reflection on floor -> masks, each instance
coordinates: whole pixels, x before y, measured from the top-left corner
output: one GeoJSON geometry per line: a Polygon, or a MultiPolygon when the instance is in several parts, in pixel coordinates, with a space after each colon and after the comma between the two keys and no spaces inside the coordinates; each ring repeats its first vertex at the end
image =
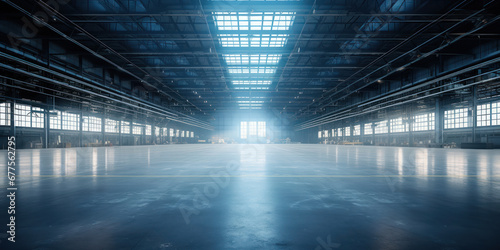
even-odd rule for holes
{"type": "MultiPolygon", "coordinates": [[[[158,146],[17,150],[18,176],[16,242],[14,246],[2,238],[0,249],[80,249],[493,249],[500,246],[500,154],[499,150],[476,150],[317,145],[168,145],[158,146]]],[[[0,180],[0,186],[5,190],[7,179],[4,175],[0,180]]],[[[7,162],[6,151],[1,151],[0,162],[7,162]]],[[[8,208],[6,199],[2,199],[1,207],[8,208]]],[[[6,208],[1,217],[7,220],[6,208]]]]}

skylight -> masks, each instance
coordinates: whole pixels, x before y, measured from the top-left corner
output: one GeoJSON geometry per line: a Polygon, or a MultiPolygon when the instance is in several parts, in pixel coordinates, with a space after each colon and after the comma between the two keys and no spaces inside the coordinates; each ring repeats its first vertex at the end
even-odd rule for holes
{"type": "Polygon", "coordinates": [[[236,87],[233,89],[240,90],[267,90],[270,88],[268,87],[236,87]]]}
{"type": "Polygon", "coordinates": [[[253,30],[288,30],[293,23],[295,12],[214,12],[214,19],[218,30],[236,30],[240,31],[253,30]]]}
{"type": "Polygon", "coordinates": [[[261,107],[240,107],[240,109],[261,109],[261,107]]]}
{"type": "MultiPolygon", "coordinates": [[[[227,72],[237,78],[243,80],[237,80],[232,81],[235,90],[267,90],[270,88],[262,85],[271,85],[272,81],[271,77],[276,73],[278,64],[282,56],[281,54],[271,54],[259,53],[258,48],[276,48],[285,46],[289,36],[289,31],[295,19],[295,12],[282,12],[278,11],[266,12],[257,12],[253,10],[250,12],[212,12],[217,32],[217,37],[223,53],[223,58],[227,65],[227,72]],[[229,47],[236,48],[247,48],[248,52],[242,49],[243,52],[236,54],[226,53],[231,49],[224,49],[229,47]],[[248,76],[249,80],[244,80],[248,76]],[[251,79],[260,79],[258,80],[250,80],[251,79]]],[[[256,101],[250,99],[237,102],[241,105],[257,106],[262,105],[263,101],[256,101]]]]}
{"type": "Polygon", "coordinates": [[[235,85],[270,85],[271,83],[271,81],[265,80],[236,80],[232,82],[235,85]]]}
{"type": "Polygon", "coordinates": [[[239,104],[240,107],[260,107],[264,104],[239,104]]]}
{"type": "Polygon", "coordinates": [[[283,47],[286,43],[289,34],[219,34],[219,40],[222,47],[283,47]]]}
{"type": "Polygon", "coordinates": [[[263,65],[276,65],[282,56],[278,54],[224,54],[223,57],[228,65],[247,65],[251,64],[256,65],[254,64],[263,65]]]}
{"type": "Polygon", "coordinates": [[[276,70],[277,67],[228,67],[228,72],[234,74],[247,74],[251,73],[253,74],[257,73],[262,74],[273,74],[277,71],[276,70]]]}
{"type": "Polygon", "coordinates": [[[238,101],[238,103],[243,104],[248,104],[253,103],[251,104],[260,103],[264,103],[264,101],[238,101]]]}

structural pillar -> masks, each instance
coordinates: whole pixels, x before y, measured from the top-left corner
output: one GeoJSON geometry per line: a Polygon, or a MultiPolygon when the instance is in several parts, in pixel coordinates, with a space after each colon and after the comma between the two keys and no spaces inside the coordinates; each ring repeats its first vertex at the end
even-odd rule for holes
{"type": "Polygon", "coordinates": [[[83,113],[82,108],[84,107],[80,107],[80,114],[79,131],[79,147],[83,147],[83,124],[84,120],[83,117],[83,113]]]}
{"type": "Polygon", "coordinates": [[[360,130],[359,141],[364,143],[364,124],[362,121],[360,124],[360,130]]]}
{"type": "Polygon", "coordinates": [[[472,96],[473,94],[472,103],[472,127],[472,142],[475,143],[479,142],[479,138],[477,135],[477,85],[474,85],[472,88],[472,96]]]}
{"type": "Polygon", "coordinates": [[[408,117],[408,146],[412,147],[414,145],[413,132],[413,118],[411,114],[411,112],[409,112],[408,117]]]}
{"type": "Polygon", "coordinates": [[[377,125],[375,124],[377,123],[372,123],[372,145],[375,145],[375,129],[377,125]]]}
{"type": "MultiPolygon", "coordinates": [[[[49,106],[46,106],[45,110],[44,108],[44,140],[43,145],[44,143],[44,148],[49,148],[50,126],[50,115],[49,106]]],[[[49,98],[47,98],[47,101],[49,101],[49,98]]]]}
{"type": "Polygon", "coordinates": [[[10,104],[10,136],[16,136],[15,116],[15,107],[16,103],[13,99],[10,104]]]}
{"type": "Polygon", "coordinates": [[[119,129],[119,145],[122,146],[122,128],[121,121],[122,123],[121,119],[118,123],[119,129]]]}
{"type": "Polygon", "coordinates": [[[103,115],[101,121],[101,125],[102,141],[102,146],[104,146],[106,141],[105,133],[106,117],[106,110],[104,107],[103,111],[103,115]]]}
{"type": "Polygon", "coordinates": [[[438,144],[442,144],[443,142],[443,138],[444,118],[444,112],[442,108],[441,99],[437,97],[435,105],[435,143],[438,144]]]}

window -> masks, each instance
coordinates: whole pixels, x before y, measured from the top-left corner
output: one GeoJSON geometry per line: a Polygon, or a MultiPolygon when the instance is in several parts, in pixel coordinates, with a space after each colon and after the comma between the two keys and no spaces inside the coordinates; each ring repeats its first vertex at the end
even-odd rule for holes
{"type": "Polygon", "coordinates": [[[379,134],[388,133],[388,131],[387,120],[383,120],[385,121],[381,121],[374,124],[376,124],[375,130],[375,134],[379,134]]]}
{"type": "Polygon", "coordinates": [[[373,134],[372,123],[368,123],[364,124],[364,135],[371,135],[373,134]]]}
{"type": "Polygon", "coordinates": [[[337,130],[337,134],[340,138],[341,136],[342,138],[343,134],[342,128],[338,128],[337,130]]]}
{"type": "MultiPolygon", "coordinates": [[[[44,128],[44,109],[36,107],[32,107],[29,105],[15,104],[14,116],[14,120],[15,126],[21,127],[25,127],[44,128]]],[[[7,120],[10,126],[10,103],[5,103],[6,105],[2,107],[4,116],[4,118],[2,118],[3,122],[7,123],[7,120]],[[9,110],[6,112],[4,111],[8,105],[9,110]],[[8,118],[7,116],[8,113],[8,118]]]]}
{"type": "Polygon", "coordinates": [[[415,115],[413,119],[413,131],[421,131],[434,130],[435,122],[435,113],[427,113],[429,114],[415,115]]]}
{"type": "Polygon", "coordinates": [[[329,132],[328,134],[329,131],[328,130],[324,130],[323,132],[323,136],[324,138],[328,138],[329,136],[329,132]]]}
{"type": "Polygon", "coordinates": [[[344,134],[347,138],[347,136],[351,136],[351,130],[350,126],[348,126],[344,128],[344,134]]]}
{"type": "Polygon", "coordinates": [[[159,127],[155,126],[155,134],[156,136],[160,136],[160,131],[161,129],[159,127]]]}
{"type": "Polygon", "coordinates": [[[79,114],[75,114],[64,112],[61,113],[62,121],[61,119],[62,125],[62,129],[65,130],[79,130],[80,116],[79,114]]]}
{"type": "Polygon", "coordinates": [[[105,132],[112,133],[119,133],[119,122],[115,120],[109,119],[105,119],[105,132]]]}
{"type": "Polygon", "coordinates": [[[44,128],[44,117],[45,119],[44,109],[36,107],[31,107],[31,127],[36,128],[44,128]]]}
{"type": "Polygon", "coordinates": [[[497,103],[492,103],[491,108],[492,106],[491,113],[491,125],[494,126],[500,125],[500,102],[495,102],[497,103]]]}
{"type": "Polygon", "coordinates": [[[130,134],[131,130],[130,132],[130,122],[125,121],[121,121],[121,133],[124,134],[130,134]]]}
{"type": "Polygon", "coordinates": [[[360,129],[360,125],[356,125],[352,128],[354,128],[353,133],[354,136],[359,136],[361,133],[360,129]]]}
{"type": "Polygon", "coordinates": [[[82,127],[83,131],[96,132],[101,132],[101,118],[88,116],[83,116],[83,123],[82,127]]]}
{"type": "Polygon", "coordinates": [[[62,115],[60,111],[55,110],[51,110],[50,113],[50,129],[61,129],[61,117],[62,115]]]}
{"type": "Polygon", "coordinates": [[[185,133],[185,137],[189,138],[190,136],[190,131],[186,131],[185,133]]]}
{"type": "Polygon", "coordinates": [[[194,133],[195,132],[191,131],[191,138],[194,138],[194,133]]]}
{"type": "Polygon", "coordinates": [[[175,138],[176,137],[180,137],[180,130],[176,130],[175,138]]]}
{"type": "Polygon", "coordinates": [[[15,126],[20,127],[31,127],[31,107],[27,105],[15,104],[14,117],[14,122],[15,126]]]}
{"type": "Polygon", "coordinates": [[[264,121],[259,121],[258,124],[258,136],[261,137],[266,137],[266,122],[264,121]]]}
{"type": "Polygon", "coordinates": [[[257,136],[257,122],[248,122],[249,130],[249,136],[257,136]]]}
{"type": "Polygon", "coordinates": [[[132,134],[137,135],[142,135],[142,130],[144,126],[143,124],[133,123],[132,130],[132,134]]]}
{"type": "Polygon", "coordinates": [[[322,131],[318,131],[318,138],[322,138],[322,131]]]}
{"type": "Polygon", "coordinates": [[[152,135],[152,126],[150,125],[146,125],[145,128],[145,134],[148,135],[152,135]]]}
{"type": "Polygon", "coordinates": [[[477,108],[477,126],[490,126],[491,124],[491,106],[488,102],[487,104],[478,105],[477,108]]]}
{"type": "Polygon", "coordinates": [[[181,137],[184,137],[185,135],[185,131],[181,131],[181,137]]]}
{"type": "Polygon", "coordinates": [[[10,103],[1,103],[0,106],[0,125],[3,126],[10,126],[10,103]]]}
{"type": "Polygon", "coordinates": [[[168,128],[163,128],[162,131],[162,136],[168,136],[168,128]]]}
{"type": "Polygon", "coordinates": [[[390,132],[393,133],[398,133],[407,131],[407,129],[404,122],[402,118],[397,118],[395,119],[391,119],[390,122],[390,132]]]}
{"type": "Polygon", "coordinates": [[[240,121],[240,138],[243,139],[247,139],[248,129],[248,123],[246,121],[242,121],[241,123],[240,121]]]}
{"type": "Polygon", "coordinates": [[[468,127],[468,109],[466,108],[458,108],[460,109],[447,110],[445,111],[444,116],[444,128],[446,129],[461,128],[468,127]]]}
{"type": "Polygon", "coordinates": [[[336,134],[336,130],[334,129],[332,129],[331,132],[331,136],[333,137],[338,136],[336,134]]]}
{"type": "Polygon", "coordinates": [[[175,136],[174,131],[174,129],[172,128],[170,128],[170,135],[169,133],[170,137],[174,137],[175,136]]]}

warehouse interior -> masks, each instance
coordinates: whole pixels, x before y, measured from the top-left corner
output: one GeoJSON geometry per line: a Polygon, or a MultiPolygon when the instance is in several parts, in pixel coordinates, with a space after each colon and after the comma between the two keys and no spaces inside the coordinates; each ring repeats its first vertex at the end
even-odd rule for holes
{"type": "MultiPolygon", "coordinates": [[[[500,28],[500,1],[494,0],[179,0],[4,0],[0,2],[0,134],[2,173],[0,184],[7,196],[16,187],[15,237],[9,224],[0,236],[0,249],[446,249],[498,249],[500,242],[496,234],[500,231],[500,28]]],[[[12,198],[2,197],[0,211],[12,205],[12,198]]],[[[2,222],[13,221],[10,213],[1,212],[2,222]]]]}

